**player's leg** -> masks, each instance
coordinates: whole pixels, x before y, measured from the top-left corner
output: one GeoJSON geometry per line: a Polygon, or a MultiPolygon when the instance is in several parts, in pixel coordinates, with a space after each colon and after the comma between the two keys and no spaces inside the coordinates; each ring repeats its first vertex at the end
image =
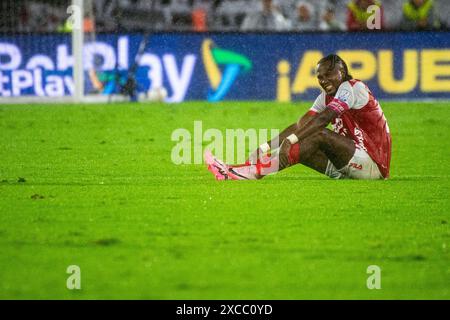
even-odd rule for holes
{"type": "Polygon", "coordinates": [[[330,160],[334,167],[340,169],[346,166],[355,153],[355,146],[352,139],[337,134],[327,129],[322,129],[315,134],[294,145],[289,145],[284,142],[281,146],[278,153],[269,157],[254,165],[228,166],[219,160],[210,156],[211,161],[207,161],[210,170],[218,177],[225,179],[234,179],[238,180],[247,179],[260,179],[267,175],[275,173],[298,163],[303,164],[321,173],[326,174],[330,169],[330,160]]]}
{"type": "Polygon", "coordinates": [[[371,179],[384,179],[376,163],[372,160],[370,156],[364,149],[356,147],[354,141],[347,137],[339,135],[327,129],[323,129],[310,137],[292,146],[287,144],[285,148],[281,145],[279,156],[279,166],[278,171],[298,163],[301,163],[333,178],[339,178],[343,176],[352,179],[362,179],[366,180],[371,179]]]}
{"type": "Polygon", "coordinates": [[[346,166],[353,155],[355,151],[354,141],[349,138],[337,134],[327,129],[324,129],[296,144],[292,145],[283,142],[278,153],[273,155],[269,158],[264,159],[255,165],[230,166],[222,165],[222,171],[228,170],[228,178],[239,180],[246,179],[260,179],[267,175],[275,173],[298,163],[305,165],[321,173],[333,176],[340,175],[334,167],[330,168],[330,160],[336,168],[342,168],[346,166]],[[332,168],[336,172],[330,172],[332,168]]]}
{"type": "MultiPolygon", "coordinates": [[[[327,156],[321,150],[317,150],[314,154],[314,152],[307,153],[307,151],[299,163],[300,163],[320,173],[325,174],[329,160],[327,156]]],[[[309,147],[307,143],[304,143],[302,147],[305,148],[309,147]]]]}

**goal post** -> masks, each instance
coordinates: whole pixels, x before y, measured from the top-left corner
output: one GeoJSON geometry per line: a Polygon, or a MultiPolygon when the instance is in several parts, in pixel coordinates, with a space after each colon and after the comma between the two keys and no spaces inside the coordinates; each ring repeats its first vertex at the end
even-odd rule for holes
{"type": "Polygon", "coordinates": [[[68,8],[68,12],[73,15],[70,17],[72,25],[72,50],[74,63],[73,68],[74,89],[73,94],[73,101],[77,103],[82,102],[84,97],[84,70],[83,57],[84,35],[84,26],[83,22],[85,14],[84,7],[84,0],[72,0],[72,6],[68,8]]]}
{"type": "Polygon", "coordinates": [[[85,88],[89,86],[85,68],[84,53],[86,41],[95,42],[96,38],[95,27],[94,5],[93,0],[60,0],[46,1],[42,0],[28,1],[2,0],[0,5],[2,22],[0,22],[0,104],[43,103],[80,103],[86,101],[86,95],[85,88]],[[86,23],[85,19],[90,19],[90,24],[86,23]],[[89,25],[90,29],[86,30],[89,25]]]}

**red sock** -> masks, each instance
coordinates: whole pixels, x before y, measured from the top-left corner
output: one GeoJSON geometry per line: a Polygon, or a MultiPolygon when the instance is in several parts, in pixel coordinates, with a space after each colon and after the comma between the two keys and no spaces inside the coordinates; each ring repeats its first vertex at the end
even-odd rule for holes
{"type": "Polygon", "coordinates": [[[290,165],[296,164],[300,162],[300,145],[301,144],[297,143],[293,145],[292,145],[289,151],[288,158],[290,165]]]}
{"type": "MultiPolygon", "coordinates": [[[[258,159],[256,164],[252,165],[248,162],[242,165],[236,165],[231,167],[238,169],[244,167],[250,167],[252,172],[257,176],[264,176],[269,174],[274,173],[279,171],[279,161],[278,156],[271,157],[271,155],[267,153],[262,159],[258,159]]],[[[288,160],[290,165],[299,163],[300,157],[300,148],[299,143],[295,143],[290,149],[288,156],[288,160]]]]}
{"type": "Polygon", "coordinates": [[[258,159],[256,166],[256,174],[259,175],[265,175],[278,171],[278,162],[276,158],[272,158],[270,154],[266,154],[262,159],[258,159]]]}

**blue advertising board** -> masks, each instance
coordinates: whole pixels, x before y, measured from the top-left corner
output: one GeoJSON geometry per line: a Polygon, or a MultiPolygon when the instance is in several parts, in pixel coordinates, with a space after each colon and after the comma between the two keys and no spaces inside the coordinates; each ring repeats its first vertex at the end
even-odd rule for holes
{"type": "MultiPolygon", "coordinates": [[[[450,32],[384,33],[362,33],[252,34],[228,33],[159,33],[151,35],[143,54],[139,57],[136,75],[139,91],[146,91],[152,88],[165,87],[168,93],[167,102],[178,102],[189,100],[275,100],[282,101],[313,100],[320,91],[314,72],[318,59],[330,53],[337,53],[348,63],[350,71],[355,78],[365,81],[379,99],[420,99],[429,98],[450,99],[450,32]]],[[[31,95],[44,96],[60,96],[70,94],[73,90],[73,81],[71,71],[73,60],[69,35],[58,34],[50,35],[0,36],[0,97],[31,95]]],[[[97,35],[95,42],[86,42],[84,49],[84,60],[86,75],[86,92],[93,90],[92,73],[96,74],[98,80],[106,82],[125,76],[132,66],[144,35],[134,34],[110,35],[97,35]]]]}

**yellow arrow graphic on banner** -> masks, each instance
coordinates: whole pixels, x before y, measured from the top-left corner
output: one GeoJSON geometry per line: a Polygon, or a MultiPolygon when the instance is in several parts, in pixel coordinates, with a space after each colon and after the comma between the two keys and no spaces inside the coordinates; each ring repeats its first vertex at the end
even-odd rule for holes
{"type": "Polygon", "coordinates": [[[222,77],[221,71],[214,60],[212,53],[212,49],[213,41],[209,39],[203,41],[202,47],[202,51],[203,61],[206,71],[208,77],[212,88],[215,90],[217,89],[221,81],[222,77]]]}

